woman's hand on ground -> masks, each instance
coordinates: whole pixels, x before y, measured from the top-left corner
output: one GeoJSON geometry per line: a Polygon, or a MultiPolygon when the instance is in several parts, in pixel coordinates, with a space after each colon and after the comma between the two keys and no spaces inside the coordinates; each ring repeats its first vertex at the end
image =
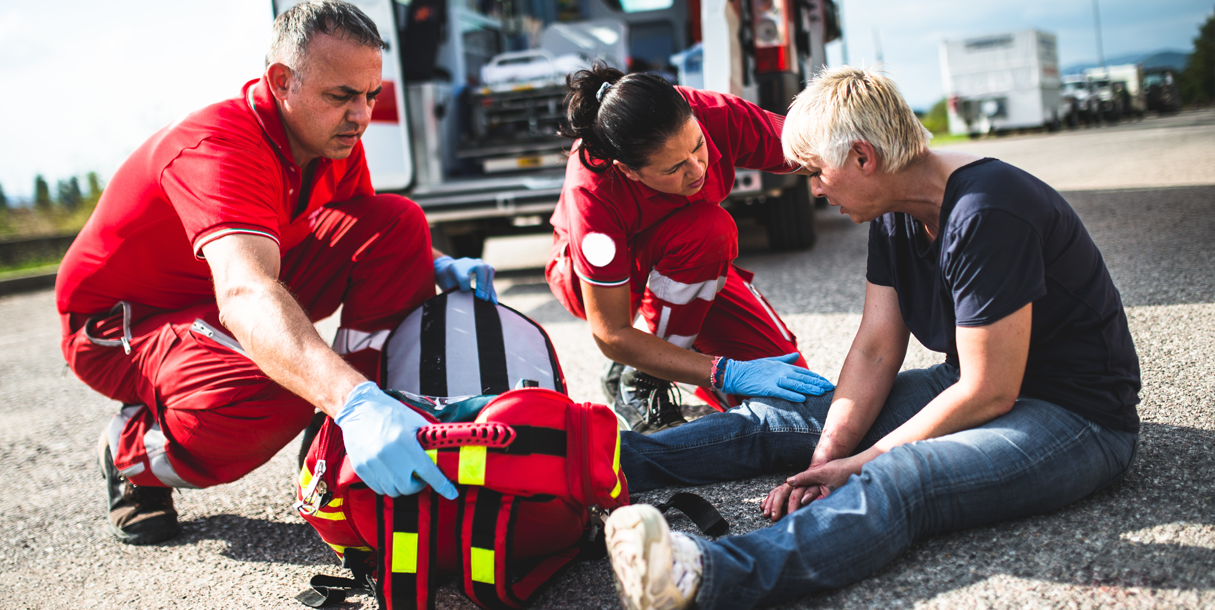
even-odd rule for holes
{"type": "Polygon", "coordinates": [[[811,487],[798,487],[785,483],[773,489],[763,501],[761,505],[763,516],[775,523],[786,515],[804,506],[803,502],[807,503],[822,496],[824,491],[817,486],[811,487]]]}
{"type": "Polygon", "coordinates": [[[763,515],[774,522],[814,501],[828,497],[832,492],[846,484],[851,475],[860,473],[863,465],[875,456],[872,449],[854,456],[832,460],[826,460],[819,464],[813,464],[804,471],[788,478],[785,483],[773,489],[761,504],[763,515]]]}

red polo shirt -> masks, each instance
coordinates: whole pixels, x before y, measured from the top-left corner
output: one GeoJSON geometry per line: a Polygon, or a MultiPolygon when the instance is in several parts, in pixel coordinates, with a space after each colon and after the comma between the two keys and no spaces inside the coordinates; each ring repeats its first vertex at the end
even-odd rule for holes
{"type": "Polygon", "coordinates": [[[298,214],[303,169],[295,165],[280,114],[267,82],[262,78],[245,84],[241,96],[208,106],[157,132],[131,155],[111,179],[92,216],[70,248],[60,268],[56,284],[58,310],[62,313],[92,314],[106,312],[120,299],[170,311],[215,299],[210,269],[200,251],[207,242],[232,233],[251,233],[275,239],[284,253],[308,235],[313,213],[326,204],[374,194],[361,142],[356,144],[350,156],[342,160],[318,159],[307,204],[298,214]]]}
{"type": "Polygon", "coordinates": [[[682,87],[675,87],[688,102],[705,136],[708,153],[707,178],[701,190],[690,197],[660,193],[639,182],[628,179],[614,167],[600,175],[583,167],[577,155],[571,155],[568,161],[562,193],[551,220],[555,230],[555,238],[550,260],[563,256],[572,260],[574,273],[589,283],[606,287],[628,283],[633,262],[629,250],[633,238],[674,211],[695,201],[704,200],[719,203],[730,193],[735,180],[735,167],[785,173],[797,170],[796,166],[787,164],[782,153],[780,137],[784,118],[734,96],[682,87]]]}

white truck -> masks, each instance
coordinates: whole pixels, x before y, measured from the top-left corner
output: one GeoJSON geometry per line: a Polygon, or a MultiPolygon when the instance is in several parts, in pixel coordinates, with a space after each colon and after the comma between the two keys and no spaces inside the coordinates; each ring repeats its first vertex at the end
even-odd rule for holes
{"type": "Polygon", "coordinates": [[[961,39],[948,39],[941,42],[940,53],[942,77],[948,102],[950,133],[956,135],[976,135],[1008,130],[1041,127],[1056,129],[1060,126],[1061,83],[1058,65],[1056,36],[1036,29],[961,39]]]}
{"type": "Polygon", "coordinates": [[[1084,76],[1091,84],[1100,102],[1100,113],[1105,120],[1112,123],[1119,123],[1125,116],[1132,115],[1142,118],[1147,109],[1147,99],[1144,84],[1144,72],[1142,64],[1134,63],[1111,66],[1090,68],[1084,71],[1084,76]]]}
{"type": "MultiPolygon", "coordinates": [[[[841,35],[833,0],[539,0],[523,3],[499,0],[351,0],[375,21],[390,48],[384,53],[382,92],[363,140],[375,190],[408,195],[426,211],[436,246],[455,256],[479,256],[487,237],[552,230],[549,220],[561,190],[569,141],[554,135],[564,116],[564,76],[575,67],[599,58],[624,70],[656,71],[684,83],[703,83],[703,88],[735,94],[781,114],[814,70],[826,65],[825,44],[841,35]],[[689,49],[703,56],[692,62],[689,49]]],[[[806,178],[739,170],[733,193],[723,205],[738,217],[754,217],[766,227],[772,249],[806,249],[815,243],[814,202],[806,178]]],[[[271,0],[276,16],[297,0],[271,0]]]]}

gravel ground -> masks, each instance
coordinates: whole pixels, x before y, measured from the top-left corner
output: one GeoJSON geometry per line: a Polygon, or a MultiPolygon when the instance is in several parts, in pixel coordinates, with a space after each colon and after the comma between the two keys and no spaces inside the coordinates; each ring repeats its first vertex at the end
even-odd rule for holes
{"type": "MultiPolygon", "coordinates": [[[[938,537],[918,546],[874,576],[839,591],[804,597],[781,608],[978,608],[1215,607],[1215,269],[1215,113],[1206,112],[1066,134],[969,142],[957,147],[1002,158],[1048,179],[1077,208],[1104,254],[1126,304],[1143,371],[1143,432],[1137,461],[1123,484],[1050,514],[938,537]]],[[[295,444],[290,445],[264,467],[234,484],[177,494],[185,534],[159,547],[127,547],[114,542],[106,531],[102,489],[93,454],[96,436],[117,407],[66,373],[58,348],[59,329],[50,291],[0,298],[0,479],[7,494],[0,506],[0,608],[303,608],[292,599],[313,573],[339,573],[332,553],[291,509],[295,444]]],[[[820,214],[820,243],[811,253],[765,253],[762,230],[742,225],[743,266],[757,272],[758,284],[796,333],[812,368],[834,380],[860,318],[866,230],[827,210],[820,214]]],[[[507,271],[497,284],[502,300],[542,322],[552,336],[576,400],[598,400],[598,374],[602,361],[585,328],[556,304],[535,268],[545,257],[544,239],[523,238],[492,242],[486,256],[507,271]]],[[[538,601],[536,608],[616,608],[608,564],[603,560],[577,565],[538,601]]],[[[721,507],[735,534],[762,528],[757,503],[782,477],[774,476],[694,489],[721,507]]],[[[439,607],[469,609],[472,605],[447,584],[438,594],[439,607]]],[[[934,364],[940,357],[913,346],[905,367],[934,364]]],[[[674,489],[640,495],[638,501],[663,501],[674,489]]],[[[356,596],[346,608],[371,608],[375,602],[356,596]]],[[[691,531],[688,520],[675,518],[674,528],[691,531]]]]}

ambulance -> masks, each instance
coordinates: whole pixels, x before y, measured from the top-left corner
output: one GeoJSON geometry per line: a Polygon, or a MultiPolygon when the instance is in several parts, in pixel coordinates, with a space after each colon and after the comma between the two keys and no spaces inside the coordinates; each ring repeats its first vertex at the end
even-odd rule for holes
{"type": "MultiPolygon", "coordinates": [[[[428,217],[435,247],[454,256],[480,256],[487,237],[552,230],[548,221],[560,195],[570,141],[556,135],[558,123],[564,118],[565,75],[598,59],[625,71],[655,71],[674,83],[737,95],[781,115],[812,74],[826,65],[825,44],[841,36],[833,0],[427,0],[348,0],[373,18],[388,45],[383,64],[383,86],[363,141],[375,190],[400,193],[418,202],[428,217]]],[[[740,169],[731,195],[723,204],[737,219],[763,224],[773,250],[807,249],[815,243],[814,201],[806,176],[772,174],[740,169]]],[[[276,15],[296,4],[290,0],[271,0],[276,15]]]]}

